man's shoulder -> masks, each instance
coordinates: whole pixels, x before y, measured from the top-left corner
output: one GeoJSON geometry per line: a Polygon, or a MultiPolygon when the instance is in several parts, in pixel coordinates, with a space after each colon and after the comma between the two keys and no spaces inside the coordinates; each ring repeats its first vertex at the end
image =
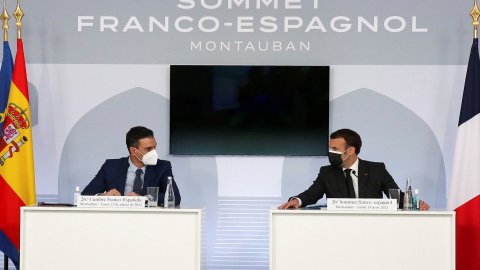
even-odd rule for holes
{"type": "Polygon", "coordinates": [[[331,165],[325,165],[320,168],[320,171],[326,173],[330,173],[338,170],[342,168],[338,168],[331,165]]]}
{"type": "Polygon", "coordinates": [[[123,157],[121,158],[111,159],[107,159],[104,164],[103,166],[110,167],[108,168],[113,168],[117,167],[126,166],[129,164],[128,161],[128,157],[123,157]]]}
{"type": "Polygon", "coordinates": [[[359,160],[359,164],[371,165],[375,166],[376,165],[384,165],[384,163],[383,162],[371,161],[360,159],[359,160]]]}
{"type": "Polygon", "coordinates": [[[147,170],[150,170],[158,172],[163,172],[171,170],[172,167],[170,161],[166,160],[162,160],[158,159],[157,162],[157,164],[152,166],[147,166],[147,170]]]}
{"type": "Polygon", "coordinates": [[[128,157],[121,157],[123,158],[107,159],[106,159],[105,163],[109,163],[113,164],[118,163],[124,163],[128,162],[128,157]]]}
{"type": "Polygon", "coordinates": [[[385,164],[383,162],[369,161],[361,159],[359,159],[359,167],[370,168],[385,168],[385,164]]]}
{"type": "Polygon", "coordinates": [[[158,158],[157,163],[155,166],[161,167],[166,166],[171,166],[171,162],[167,160],[163,160],[159,159],[158,158]]]}

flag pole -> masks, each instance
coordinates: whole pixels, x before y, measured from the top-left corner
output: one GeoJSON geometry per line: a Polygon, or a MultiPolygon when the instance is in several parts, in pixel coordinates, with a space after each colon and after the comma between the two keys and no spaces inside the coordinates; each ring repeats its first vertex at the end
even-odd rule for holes
{"type": "Polygon", "coordinates": [[[14,13],[13,14],[16,19],[17,33],[17,39],[22,39],[21,32],[22,23],[21,21],[24,15],[24,14],[20,7],[20,2],[21,1],[17,0],[17,6],[14,13]]]}
{"type": "Polygon", "coordinates": [[[3,254],[3,269],[8,270],[8,259],[7,255],[3,254]]]}
{"type": "Polygon", "coordinates": [[[4,269],[7,270],[8,270],[8,258],[4,253],[4,269]]]}
{"type": "Polygon", "coordinates": [[[472,24],[474,27],[474,38],[477,39],[478,37],[478,29],[479,23],[478,19],[480,15],[480,11],[477,5],[477,0],[474,1],[474,6],[470,14],[472,16],[473,20],[472,24]]]}
{"type": "MultiPolygon", "coordinates": [[[[6,6],[6,0],[4,0],[3,10],[0,16],[0,20],[3,22],[2,27],[4,31],[4,40],[5,42],[8,41],[8,27],[9,29],[8,22],[10,18],[10,17],[7,11],[6,6]]],[[[5,253],[4,255],[4,269],[7,270],[9,269],[8,263],[9,265],[9,259],[7,255],[5,253]]]]}

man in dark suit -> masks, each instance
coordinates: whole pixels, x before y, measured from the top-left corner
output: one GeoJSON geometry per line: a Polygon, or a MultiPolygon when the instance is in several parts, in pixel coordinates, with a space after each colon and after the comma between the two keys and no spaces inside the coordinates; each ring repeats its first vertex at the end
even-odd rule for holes
{"type": "Polygon", "coordinates": [[[129,157],[106,160],[97,174],[91,182],[83,190],[82,195],[117,196],[142,196],[146,194],[147,187],[159,187],[159,204],[163,202],[163,198],[167,187],[168,177],[172,176],[172,182],[175,198],[175,205],[179,205],[181,200],[179,190],[173,178],[171,163],[165,160],[159,160],[158,155],[155,149],[157,144],[152,131],[144,127],[133,127],[126,133],[126,142],[129,153],[129,157]]]}
{"type": "MultiPolygon", "coordinates": [[[[292,198],[286,203],[278,207],[278,209],[297,208],[311,204],[314,204],[325,195],[329,198],[383,198],[382,192],[388,196],[388,189],[400,189],[386,169],[383,163],[362,160],[356,157],[360,152],[362,142],[360,137],[355,131],[348,129],[341,129],[331,134],[329,146],[329,160],[331,165],[321,167],[320,171],[317,178],[314,182],[307,190],[292,198]]],[[[429,210],[429,205],[420,200],[420,210],[429,210]]],[[[403,207],[403,192],[400,201],[400,206],[403,207]]]]}

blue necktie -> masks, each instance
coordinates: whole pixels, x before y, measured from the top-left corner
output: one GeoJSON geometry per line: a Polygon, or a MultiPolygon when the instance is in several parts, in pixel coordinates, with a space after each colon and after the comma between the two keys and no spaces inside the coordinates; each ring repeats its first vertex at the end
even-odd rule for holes
{"type": "Polygon", "coordinates": [[[134,182],[133,188],[133,192],[137,193],[138,195],[142,195],[142,181],[141,176],[143,172],[142,169],[137,169],[135,173],[136,173],[136,176],[134,182]]]}

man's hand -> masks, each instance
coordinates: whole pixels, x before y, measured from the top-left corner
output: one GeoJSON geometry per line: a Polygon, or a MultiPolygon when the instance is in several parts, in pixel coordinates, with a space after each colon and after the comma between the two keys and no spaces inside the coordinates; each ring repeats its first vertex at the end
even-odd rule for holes
{"type": "Polygon", "coordinates": [[[101,194],[98,196],[121,196],[121,194],[118,190],[114,189],[112,189],[107,192],[101,194]]]}
{"type": "Polygon", "coordinates": [[[126,196],[143,196],[141,195],[140,195],[134,192],[131,192],[125,195],[126,196]]]}
{"type": "Polygon", "coordinates": [[[278,207],[278,209],[284,209],[293,208],[298,209],[299,207],[299,200],[297,199],[293,199],[288,202],[278,207]]]}
{"type": "Polygon", "coordinates": [[[424,211],[429,210],[430,206],[426,203],[424,201],[420,200],[420,206],[419,204],[420,210],[424,211]]]}

